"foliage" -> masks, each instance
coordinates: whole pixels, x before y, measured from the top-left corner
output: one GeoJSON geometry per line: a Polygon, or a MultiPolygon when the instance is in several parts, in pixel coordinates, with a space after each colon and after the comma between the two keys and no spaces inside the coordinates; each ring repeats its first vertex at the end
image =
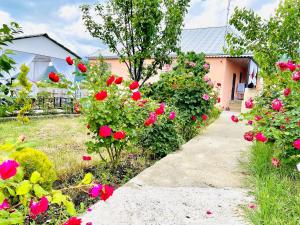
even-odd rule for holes
{"type": "MultiPolygon", "coordinates": [[[[69,216],[74,216],[76,212],[74,205],[69,196],[63,194],[62,190],[52,190],[51,188],[47,190],[42,187],[43,184],[47,178],[42,176],[38,171],[34,171],[29,177],[24,176],[24,174],[28,174],[29,171],[19,165],[19,162],[13,160],[13,156],[18,151],[22,151],[23,147],[20,143],[16,143],[15,145],[11,144],[0,145],[1,153],[0,151],[1,174],[0,185],[1,183],[0,194],[0,201],[2,209],[0,212],[0,224],[35,224],[35,221],[40,219],[39,217],[47,211],[50,206],[57,207],[60,213],[59,217],[53,216],[48,222],[51,224],[60,224],[69,216]]],[[[70,188],[86,188],[92,185],[92,174],[87,174],[78,186],[72,187],[70,188]]]]}
{"type": "Polygon", "coordinates": [[[41,179],[40,182],[41,186],[47,190],[48,190],[52,187],[53,183],[56,179],[57,178],[53,163],[49,160],[46,154],[38,150],[37,150],[30,148],[23,148],[23,149],[15,152],[12,156],[24,169],[25,171],[24,175],[25,179],[28,179],[33,172],[36,171],[41,175],[41,179]]]}
{"type": "Polygon", "coordinates": [[[97,4],[94,9],[96,15],[100,17],[102,23],[97,23],[94,17],[94,13],[89,5],[80,6],[83,12],[83,18],[85,25],[92,36],[100,39],[108,46],[111,51],[115,53],[120,57],[121,61],[125,63],[132,79],[138,81],[143,80],[143,83],[152,76],[157,73],[157,68],[161,69],[163,65],[171,62],[170,54],[178,51],[177,43],[181,32],[184,16],[187,11],[189,0],[168,0],[164,1],[158,0],[110,0],[103,4],[97,4]],[[149,63],[146,60],[152,59],[149,63]]]}
{"type": "Polygon", "coordinates": [[[29,67],[27,67],[24,63],[20,68],[20,73],[17,79],[18,79],[18,83],[22,88],[18,93],[16,100],[15,98],[15,103],[19,108],[19,110],[17,118],[24,123],[28,122],[29,120],[29,118],[25,115],[31,110],[32,106],[32,100],[29,95],[32,85],[29,81],[28,82],[27,75],[29,71],[29,67]]]}
{"type": "Polygon", "coordinates": [[[294,225],[298,224],[300,208],[299,209],[300,201],[300,193],[299,172],[295,171],[294,169],[284,165],[279,168],[272,166],[271,161],[274,153],[273,144],[268,144],[256,143],[251,150],[250,160],[248,164],[249,166],[249,170],[251,174],[249,182],[253,185],[255,185],[254,192],[258,206],[256,209],[247,209],[247,214],[253,224],[257,225],[266,224],[283,224],[294,225]]]}
{"type": "MultiPolygon", "coordinates": [[[[299,138],[300,130],[299,118],[300,112],[300,104],[299,100],[300,96],[300,90],[299,81],[292,80],[292,75],[299,73],[299,67],[296,71],[292,72],[288,69],[282,71],[278,70],[270,76],[270,85],[264,88],[263,92],[255,100],[254,108],[248,113],[243,115],[243,118],[249,120],[254,120],[255,116],[260,116],[263,118],[253,122],[253,133],[262,132],[268,139],[268,141],[274,143],[274,157],[280,159],[283,164],[295,164],[300,161],[300,157],[299,150],[296,149],[292,143],[299,138]],[[273,103],[274,100],[278,101],[283,105],[278,109],[274,108],[273,103]],[[290,89],[290,93],[287,96],[286,89],[290,89]]],[[[297,65],[290,62],[289,65],[293,64],[296,69],[297,65]]]]}
{"type": "Polygon", "coordinates": [[[98,153],[103,160],[106,160],[102,153],[103,149],[106,151],[113,166],[115,166],[119,163],[121,155],[124,149],[128,148],[130,144],[135,142],[137,135],[137,130],[143,124],[145,115],[143,108],[138,106],[138,101],[134,101],[131,97],[133,93],[128,87],[128,85],[125,81],[125,85],[115,83],[116,80],[114,76],[109,76],[109,72],[107,70],[107,66],[103,61],[97,66],[91,67],[85,81],[90,95],[81,100],[81,108],[86,117],[89,128],[93,135],[92,137],[94,140],[87,143],[89,153],[94,152],[98,153]],[[118,132],[124,132],[125,137],[117,139],[112,136],[118,132]],[[100,131],[101,127],[104,127],[108,133],[106,136],[101,136],[100,131]],[[103,94],[103,99],[97,99],[97,95],[103,94]]]}
{"type": "Polygon", "coordinates": [[[239,33],[239,36],[229,32],[227,36],[227,42],[229,46],[228,51],[230,54],[235,55],[252,52],[262,71],[261,75],[268,79],[270,73],[274,72],[274,68],[269,66],[275,64],[284,55],[288,58],[296,58],[299,50],[300,16],[300,0],[283,0],[279,5],[274,16],[271,16],[269,20],[264,20],[251,9],[241,8],[243,9],[236,8],[229,22],[239,33]]]}
{"type": "Polygon", "coordinates": [[[155,157],[163,157],[170,153],[179,149],[180,145],[183,141],[181,137],[176,128],[177,116],[173,121],[168,118],[169,112],[164,115],[159,116],[157,120],[153,125],[148,128],[143,129],[139,137],[138,144],[140,146],[149,154],[155,157]]]}

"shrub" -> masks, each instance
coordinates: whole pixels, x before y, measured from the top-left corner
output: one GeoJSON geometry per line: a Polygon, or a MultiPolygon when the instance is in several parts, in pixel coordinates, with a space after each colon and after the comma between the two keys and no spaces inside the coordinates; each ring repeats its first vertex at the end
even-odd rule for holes
{"type": "MultiPolygon", "coordinates": [[[[298,65],[290,61],[290,62],[284,62],[278,63],[279,70],[266,79],[263,92],[259,97],[255,98],[254,107],[249,113],[243,115],[242,118],[253,121],[253,134],[261,133],[267,138],[268,142],[274,143],[274,152],[273,157],[281,160],[281,164],[289,164],[294,165],[299,162],[300,152],[295,143],[300,137],[300,123],[299,119],[300,111],[300,84],[298,80],[293,77],[297,75],[300,77],[300,70],[298,65]]],[[[257,138],[258,142],[261,138],[257,138]]]]}
{"type": "Polygon", "coordinates": [[[37,150],[30,148],[23,148],[22,150],[18,151],[16,151],[13,155],[13,157],[25,170],[26,171],[24,175],[25,179],[28,179],[33,172],[36,171],[40,173],[41,177],[42,178],[40,182],[42,187],[48,190],[52,187],[53,183],[56,179],[57,178],[53,163],[49,160],[46,154],[38,150],[37,150]]]}

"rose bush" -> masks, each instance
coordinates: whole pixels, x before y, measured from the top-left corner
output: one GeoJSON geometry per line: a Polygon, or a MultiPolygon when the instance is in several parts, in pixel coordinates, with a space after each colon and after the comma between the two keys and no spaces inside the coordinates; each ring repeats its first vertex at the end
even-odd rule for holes
{"type": "MultiPolygon", "coordinates": [[[[274,153],[273,158],[281,161],[275,163],[278,167],[281,164],[290,164],[294,165],[300,161],[300,151],[294,144],[300,137],[300,117],[299,119],[300,111],[300,82],[295,78],[300,72],[300,64],[290,61],[286,62],[281,62],[277,63],[277,72],[271,75],[265,80],[264,89],[260,96],[255,99],[255,104],[250,112],[242,115],[242,119],[246,119],[252,122],[248,124],[253,126],[253,131],[256,140],[264,143],[266,142],[270,142],[274,144],[274,153]]],[[[245,139],[250,140],[254,138],[249,138],[249,135],[245,135],[245,139]]]]}

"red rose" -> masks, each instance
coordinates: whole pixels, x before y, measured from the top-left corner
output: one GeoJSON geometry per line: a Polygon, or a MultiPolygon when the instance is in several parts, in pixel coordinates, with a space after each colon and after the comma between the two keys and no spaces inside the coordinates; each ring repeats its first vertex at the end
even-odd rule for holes
{"type": "Polygon", "coordinates": [[[254,99],[250,98],[245,102],[245,107],[249,109],[252,109],[254,105],[253,100],[254,99]]]}
{"type": "Polygon", "coordinates": [[[57,83],[55,82],[59,82],[59,78],[60,79],[58,75],[53,72],[50,72],[48,76],[51,81],[57,83]]]}
{"type": "Polygon", "coordinates": [[[258,115],[256,115],[255,118],[256,121],[258,121],[262,119],[262,117],[258,115]]]}
{"type": "Polygon", "coordinates": [[[66,61],[69,65],[73,65],[73,60],[69,55],[67,58],[66,56],[66,61]]]}
{"type": "Polygon", "coordinates": [[[156,115],[162,115],[164,113],[164,109],[162,108],[157,108],[155,111],[156,115]]]}
{"type": "Polygon", "coordinates": [[[208,119],[208,116],[205,114],[202,115],[202,120],[205,121],[208,119]]]}
{"type": "Polygon", "coordinates": [[[191,120],[196,121],[197,119],[197,117],[195,115],[191,117],[191,120]]]}
{"type": "Polygon", "coordinates": [[[232,121],[236,123],[239,121],[238,117],[234,115],[232,115],[231,118],[232,121]]]}
{"type": "Polygon", "coordinates": [[[126,133],[123,131],[117,131],[119,132],[115,132],[113,135],[113,138],[116,140],[120,140],[125,138],[126,137],[126,133]]]}
{"type": "Polygon", "coordinates": [[[290,88],[286,88],[285,90],[284,88],[284,96],[286,97],[290,95],[291,91],[291,89],[290,88]]]}
{"type": "Polygon", "coordinates": [[[300,80],[300,72],[296,72],[292,75],[292,79],[297,82],[298,81],[300,80]]]}
{"type": "Polygon", "coordinates": [[[135,101],[138,101],[141,97],[140,91],[139,93],[138,91],[133,93],[131,98],[135,101]]]}
{"type": "Polygon", "coordinates": [[[81,63],[80,62],[77,66],[79,70],[83,73],[85,73],[87,70],[87,68],[85,64],[81,63]]]}
{"type": "Polygon", "coordinates": [[[251,132],[246,132],[244,135],[244,139],[248,141],[253,141],[254,137],[254,134],[251,132]]]}
{"type": "Polygon", "coordinates": [[[101,126],[99,130],[99,136],[105,138],[110,136],[111,134],[111,128],[108,126],[101,126]]]}
{"type": "Polygon", "coordinates": [[[102,189],[100,197],[101,200],[105,201],[110,197],[111,197],[114,191],[114,188],[113,187],[108,185],[104,185],[104,187],[102,189]]]}
{"type": "Polygon", "coordinates": [[[130,89],[133,90],[138,88],[139,86],[139,85],[138,81],[133,81],[129,86],[130,89]]]}
{"type": "Polygon", "coordinates": [[[123,80],[123,77],[119,77],[115,80],[115,84],[121,84],[123,80]]]}
{"type": "Polygon", "coordinates": [[[110,86],[115,80],[115,76],[113,75],[111,75],[107,80],[106,82],[107,86],[110,86]]]}
{"type": "Polygon", "coordinates": [[[217,99],[218,104],[219,102],[220,104],[221,99],[219,96],[217,99]]]}
{"type": "Polygon", "coordinates": [[[85,161],[89,161],[93,158],[90,156],[82,156],[82,159],[85,161]]]}
{"type": "Polygon", "coordinates": [[[101,91],[95,94],[95,96],[96,100],[100,101],[104,100],[107,96],[107,92],[105,91],[101,91]]]}
{"type": "Polygon", "coordinates": [[[148,118],[144,123],[145,126],[149,126],[155,123],[157,119],[157,115],[155,113],[151,112],[148,118]]]}
{"type": "Polygon", "coordinates": [[[68,219],[63,225],[81,225],[82,220],[76,217],[72,217],[68,219]]]}
{"type": "Polygon", "coordinates": [[[264,136],[262,132],[260,132],[256,134],[256,137],[257,141],[263,142],[263,143],[267,141],[268,139],[264,136]]]}

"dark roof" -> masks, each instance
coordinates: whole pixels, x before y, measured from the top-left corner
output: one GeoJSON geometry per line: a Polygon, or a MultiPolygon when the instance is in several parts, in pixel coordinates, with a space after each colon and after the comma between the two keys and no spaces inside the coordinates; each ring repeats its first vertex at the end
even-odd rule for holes
{"type": "Polygon", "coordinates": [[[45,37],[47,38],[56,44],[64,49],[78,58],[81,59],[81,57],[71,50],[63,45],[52,38],[46,33],[43,33],[41,34],[27,35],[15,37],[13,40],[23,39],[37,37],[45,37]]]}
{"type": "MultiPolygon", "coordinates": [[[[183,29],[182,32],[179,44],[182,52],[188,52],[193,51],[197,53],[203,52],[208,57],[232,57],[229,55],[224,53],[223,47],[226,46],[226,42],[225,37],[227,32],[233,33],[237,35],[237,31],[236,33],[231,27],[222,26],[218,27],[212,27],[189,29],[183,29]]],[[[97,51],[89,56],[89,59],[99,57],[100,53],[104,58],[119,58],[116,54],[111,52],[107,47],[106,49],[102,49],[97,51]]],[[[252,54],[245,54],[240,57],[252,57],[252,54]]]]}

